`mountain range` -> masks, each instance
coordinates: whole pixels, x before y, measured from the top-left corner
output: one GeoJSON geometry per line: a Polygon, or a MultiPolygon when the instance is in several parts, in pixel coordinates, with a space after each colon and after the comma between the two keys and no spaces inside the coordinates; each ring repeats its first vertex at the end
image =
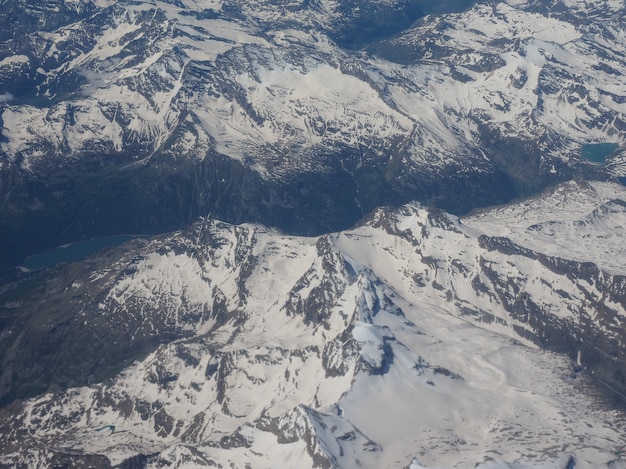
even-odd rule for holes
{"type": "Polygon", "coordinates": [[[625,416],[617,398],[626,392],[624,319],[626,312],[623,239],[618,235],[626,226],[626,188],[610,183],[569,182],[530,200],[461,219],[417,204],[374,211],[367,222],[354,229],[310,238],[285,235],[258,225],[232,225],[203,218],[186,230],[108,250],[102,255],[41,274],[16,301],[2,305],[14,318],[2,334],[2,392],[5,399],[35,391],[38,397],[14,402],[1,410],[0,444],[3,464],[53,465],[61,460],[93,467],[148,465],[196,467],[274,467],[286,464],[315,467],[408,467],[413,461],[432,467],[508,467],[623,467],[625,416]]]}
{"type": "Polygon", "coordinates": [[[626,238],[626,80],[626,7],[621,0],[506,1],[324,0],[29,1],[4,0],[0,10],[0,467],[204,467],[591,468],[626,469],[626,238]],[[81,260],[29,271],[23,259],[54,246],[122,234],[144,234],[81,260]]]}

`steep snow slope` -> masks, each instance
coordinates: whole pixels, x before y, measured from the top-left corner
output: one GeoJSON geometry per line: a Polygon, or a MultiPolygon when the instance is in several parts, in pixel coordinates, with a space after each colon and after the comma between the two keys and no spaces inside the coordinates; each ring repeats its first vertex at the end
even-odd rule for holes
{"type": "MultiPolygon", "coordinates": [[[[104,257],[59,271],[46,288],[63,307],[63,316],[47,324],[51,335],[67,337],[68,344],[105,324],[121,332],[115,341],[97,350],[82,349],[82,364],[150,337],[161,337],[161,344],[146,356],[127,354],[137,360],[106,382],[46,394],[3,408],[0,422],[1,462],[39,464],[70,460],[101,464],[140,463],[154,467],[171,466],[334,467],[509,467],[621,467],[624,449],[625,414],[607,404],[600,379],[623,391],[624,331],[626,300],[624,269],[597,249],[594,264],[569,259],[570,251],[556,238],[574,235],[569,226],[577,221],[594,224],[598,236],[617,227],[623,232],[626,191],[620,185],[567,183],[536,199],[463,220],[414,204],[395,210],[377,210],[366,224],[352,230],[313,238],[287,236],[255,225],[235,226],[205,219],[187,231],[136,244],[134,252],[110,252],[104,257]],[[554,237],[542,244],[550,254],[525,246],[538,230],[523,230],[522,215],[528,224],[556,225],[554,237]],[[602,212],[608,198],[615,216],[609,225],[593,214],[602,212]],[[497,229],[497,218],[514,221],[506,239],[497,229]],[[559,200],[560,211],[546,214],[545,207],[559,200]]],[[[3,383],[12,369],[28,367],[3,349],[3,383]]],[[[17,318],[30,308],[27,295],[20,305],[6,305],[17,318]]],[[[12,340],[5,336],[3,342],[19,349],[20,324],[15,320],[12,340]]]]}

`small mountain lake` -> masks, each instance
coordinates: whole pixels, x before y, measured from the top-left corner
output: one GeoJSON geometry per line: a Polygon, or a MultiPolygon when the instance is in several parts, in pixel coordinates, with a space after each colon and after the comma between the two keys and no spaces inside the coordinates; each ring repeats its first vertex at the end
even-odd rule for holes
{"type": "Polygon", "coordinates": [[[28,257],[19,266],[29,270],[37,270],[53,266],[59,264],[75,262],[86,258],[105,248],[119,245],[136,238],[141,238],[146,236],[132,235],[121,235],[88,240],[60,246],[51,249],[28,257]]]}
{"type": "Polygon", "coordinates": [[[604,163],[607,157],[611,155],[613,152],[619,148],[619,145],[615,143],[595,143],[593,144],[587,144],[582,146],[581,157],[590,161],[598,163],[604,163]]]}

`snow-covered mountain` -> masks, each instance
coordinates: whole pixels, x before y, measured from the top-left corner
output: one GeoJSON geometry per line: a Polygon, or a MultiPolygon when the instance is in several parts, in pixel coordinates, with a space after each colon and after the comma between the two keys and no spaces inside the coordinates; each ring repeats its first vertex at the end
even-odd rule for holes
{"type": "Polygon", "coordinates": [[[315,237],[295,237],[253,224],[234,225],[203,218],[187,230],[109,250],[101,256],[36,276],[3,294],[2,363],[0,381],[4,398],[35,391],[51,391],[28,400],[16,401],[0,410],[0,464],[40,466],[80,464],[91,467],[348,467],[624,468],[626,415],[608,399],[626,391],[625,331],[626,305],[625,244],[617,241],[626,228],[626,187],[610,183],[570,181],[526,201],[460,218],[413,203],[397,209],[378,209],[358,228],[315,237]]]}
{"type": "Polygon", "coordinates": [[[149,0],[3,0],[0,7],[0,467],[321,467],[626,468],[626,328],[626,151],[626,7],[623,0],[498,1],[370,0],[149,0]],[[162,234],[136,240],[78,263],[3,277],[19,260],[48,246],[119,233],[162,234]]]}
{"type": "Polygon", "coordinates": [[[346,228],[377,206],[418,201],[457,213],[506,201],[578,175],[602,178],[626,175],[621,152],[625,136],[624,106],[626,33],[623,2],[526,2],[514,0],[493,3],[385,1],[297,1],[238,2],[234,0],[29,2],[6,0],[0,8],[4,24],[0,54],[0,188],[2,196],[0,233],[5,263],[48,246],[113,233],[157,232],[179,228],[208,213],[230,222],[254,221],[304,235],[346,228]],[[592,165],[579,158],[584,144],[613,143],[620,148],[605,166],[592,165]]]}

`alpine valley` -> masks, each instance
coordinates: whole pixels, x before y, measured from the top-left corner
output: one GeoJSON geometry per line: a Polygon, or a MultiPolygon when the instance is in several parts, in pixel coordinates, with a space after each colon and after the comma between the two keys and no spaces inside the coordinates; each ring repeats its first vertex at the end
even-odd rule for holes
{"type": "Polygon", "coordinates": [[[398,0],[150,0],[0,0],[0,467],[447,468],[518,469],[626,468],[626,6],[623,0],[470,1],[398,0]],[[19,266],[27,256],[63,244],[105,236],[146,234],[78,261],[33,271],[19,266]]]}

